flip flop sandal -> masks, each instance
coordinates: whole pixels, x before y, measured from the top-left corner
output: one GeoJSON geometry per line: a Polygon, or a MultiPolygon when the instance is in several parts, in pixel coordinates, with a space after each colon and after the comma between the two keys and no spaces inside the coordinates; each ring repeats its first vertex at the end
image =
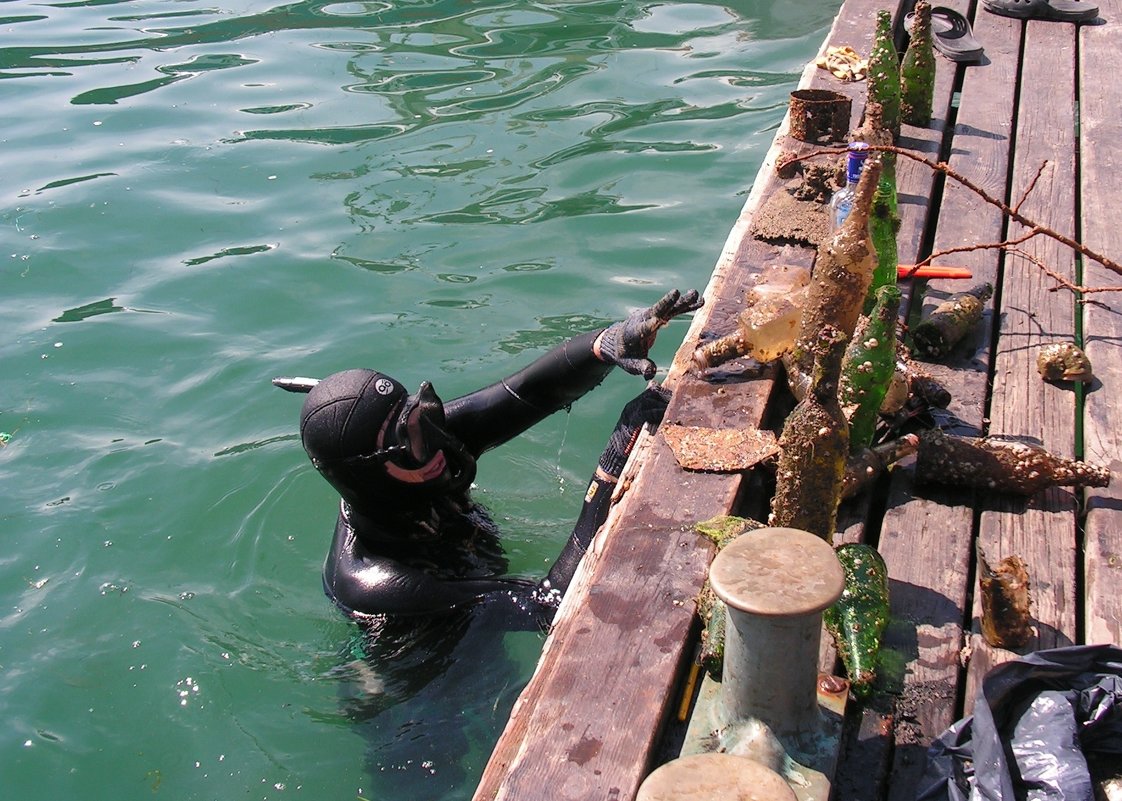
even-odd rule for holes
{"type": "Polygon", "coordinates": [[[1094,20],[1098,16],[1099,10],[1098,6],[1086,0],[981,0],[984,7],[992,13],[1013,18],[1077,22],[1094,20]]]}
{"type": "MultiPolygon", "coordinates": [[[[948,59],[957,62],[979,62],[983,54],[983,47],[974,36],[969,22],[961,13],[949,8],[936,6],[931,9],[931,23],[934,47],[948,59]]],[[[905,16],[905,30],[910,31],[914,18],[914,12],[905,16]]]]}

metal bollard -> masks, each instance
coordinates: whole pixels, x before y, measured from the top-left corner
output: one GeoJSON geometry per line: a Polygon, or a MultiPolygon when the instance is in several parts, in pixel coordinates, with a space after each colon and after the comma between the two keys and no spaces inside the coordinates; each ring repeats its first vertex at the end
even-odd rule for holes
{"type": "Polygon", "coordinates": [[[771,801],[796,801],[797,796],[787,782],[776,772],[752,760],[723,753],[704,753],[677,758],[659,767],[648,776],[638,790],[635,801],[771,801]]]}
{"type": "Polygon", "coordinates": [[[717,555],[710,569],[711,587],[727,607],[725,652],[720,692],[720,715],[726,725],[748,720],[761,720],[780,738],[816,732],[819,727],[819,707],[817,695],[817,668],[822,612],[839,598],[844,588],[844,574],[833,549],[827,542],[809,532],[788,528],[765,528],[743,534],[717,555]]]}

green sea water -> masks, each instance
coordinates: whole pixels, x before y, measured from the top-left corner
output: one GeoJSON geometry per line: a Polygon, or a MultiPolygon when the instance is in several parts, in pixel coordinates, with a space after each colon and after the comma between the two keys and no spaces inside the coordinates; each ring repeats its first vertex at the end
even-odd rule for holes
{"type": "MultiPolygon", "coordinates": [[[[273,375],[319,376],[357,365],[385,370],[412,387],[427,379],[447,398],[495,381],[571,335],[621,318],[673,287],[704,287],[803,69],[824,37],[841,0],[669,2],[631,0],[227,3],[186,0],[7,1],[0,6],[0,593],[0,790],[4,799],[467,799],[543,644],[541,633],[488,631],[485,620],[426,664],[433,678],[396,686],[363,661],[357,630],[323,596],[319,577],[338,502],[304,457],[296,432],[301,398],[270,387],[273,375]]],[[[541,576],[559,551],[579,510],[584,485],[621,405],[643,386],[618,370],[596,392],[482,460],[475,490],[501,527],[514,574],[541,576]]],[[[667,365],[688,325],[678,320],[662,333],[653,356],[667,365]]]]}

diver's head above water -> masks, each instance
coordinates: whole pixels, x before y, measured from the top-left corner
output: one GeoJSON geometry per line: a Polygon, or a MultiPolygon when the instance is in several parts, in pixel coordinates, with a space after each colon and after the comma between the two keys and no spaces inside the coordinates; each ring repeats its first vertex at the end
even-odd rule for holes
{"type": "Polygon", "coordinates": [[[385,512],[387,503],[394,507],[422,507],[449,493],[466,490],[475,476],[475,459],[446,427],[443,403],[428,382],[424,382],[412,396],[403,385],[387,375],[368,369],[353,369],[335,373],[313,385],[302,408],[300,428],[303,446],[317,469],[353,509],[367,515],[385,512]]]}

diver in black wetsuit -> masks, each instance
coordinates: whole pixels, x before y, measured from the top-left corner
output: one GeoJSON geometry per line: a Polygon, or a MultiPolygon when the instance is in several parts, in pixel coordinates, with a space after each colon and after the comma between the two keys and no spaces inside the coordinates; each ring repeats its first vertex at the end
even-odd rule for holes
{"type": "Polygon", "coordinates": [[[592,537],[607,514],[612,490],[642,424],[661,422],[669,393],[653,385],[627,404],[589,486],[580,517],[567,544],[545,579],[539,582],[502,575],[507,569],[492,521],[468,496],[478,457],[580,398],[600,383],[615,365],[633,374],[654,378],[655,366],[647,357],[658,329],[674,317],[698,309],[703,303],[695,289],[683,294],[674,289],[653,306],[603,330],[573,337],[514,375],[444,404],[427,381],[412,396],[401,383],[382,373],[360,369],[338,372],[319,382],[303,379],[274,379],[284,389],[309,392],[301,414],[301,439],[315,467],[342,496],[341,509],[324,569],[324,590],[340,608],[357,619],[445,613],[482,601],[508,603],[515,616],[541,623],[549,621],[592,537]]]}

